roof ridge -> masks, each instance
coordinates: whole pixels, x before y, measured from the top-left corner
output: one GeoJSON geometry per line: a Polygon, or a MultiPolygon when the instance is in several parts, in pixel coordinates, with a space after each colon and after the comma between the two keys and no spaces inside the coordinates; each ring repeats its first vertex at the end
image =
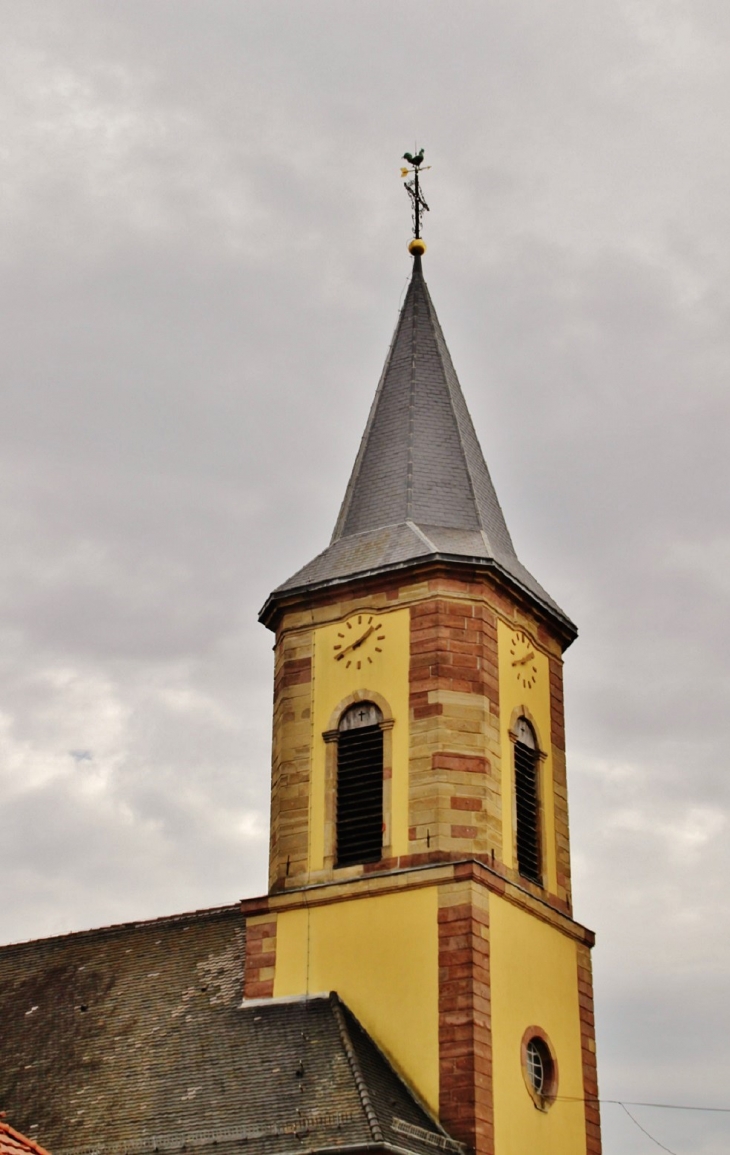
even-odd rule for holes
{"type": "Polygon", "coordinates": [[[373,1140],[378,1143],[384,1143],[384,1137],[380,1122],[373,1106],[357,1055],[350,1037],[342,1006],[342,1002],[336,992],[331,992],[330,1000],[334,1015],[339,1031],[341,1041],[354,1077],[356,1085],[370,1129],[373,1140]]]}
{"type": "Polygon", "coordinates": [[[421,539],[431,552],[437,552],[434,544],[417,524],[411,520],[407,520],[405,524],[421,539]]]}
{"type": "MultiPolygon", "coordinates": [[[[457,1148],[464,1150],[464,1145],[455,1140],[443,1126],[429,1105],[414,1088],[409,1079],[398,1069],[373,1036],[362,1024],[349,1006],[341,1001],[337,993],[333,991],[334,997],[338,999],[343,1019],[348,1015],[355,1023],[365,1040],[374,1048],[380,1060],[388,1069],[412,1102],[423,1114],[439,1134],[444,1137],[457,1148]]],[[[418,1124],[405,1124],[418,1129],[418,1124]]]]}
{"type": "Polygon", "coordinates": [[[157,926],[171,925],[194,918],[202,920],[220,915],[240,913],[240,901],[220,906],[193,910],[170,915],[159,916],[148,919],[140,919],[71,931],[45,936],[0,944],[0,953],[15,949],[21,949],[35,944],[51,942],[59,943],[68,939],[111,934],[126,930],[157,926]]]}
{"type": "Polygon", "coordinates": [[[417,379],[418,343],[417,338],[419,311],[419,303],[416,288],[417,278],[420,283],[422,289],[425,285],[423,278],[420,255],[415,255],[413,273],[411,284],[413,288],[413,304],[411,316],[410,362],[408,408],[407,452],[406,461],[406,495],[405,518],[406,522],[411,521],[413,517],[413,472],[414,422],[417,379]]]}
{"type": "Polygon", "coordinates": [[[481,523],[481,512],[479,500],[476,492],[468,455],[464,441],[461,425],[454,401],[452,386],[449,369],[456,373],[452,364],[447,364],[444,355],[444,348],[448,352],[440,325],[428,288],[425,278],[421,271],[421,278],[427,310],[436,338],[436,350],[442,368],[458,436],[458,442],[473,502],[479,514],[479,519],[481,523]]]}

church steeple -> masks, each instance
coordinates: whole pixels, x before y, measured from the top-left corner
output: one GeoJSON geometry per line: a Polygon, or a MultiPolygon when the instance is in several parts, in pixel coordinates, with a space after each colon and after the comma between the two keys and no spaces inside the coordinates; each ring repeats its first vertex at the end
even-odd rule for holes
{"type": "Polygon", "coordinates": [[[570,641],[575,635],[575,626],[518,559],[422,271],[423,242],[413,242],[413,272],[329,547],[274,591],[261,614],[267,623],[276,603],[286,595],[380,574],[431,560],[494,569],[501,578],[524,592],[548,614],[570,641]]]}
{"type": "Polygon", "coordinates": [[[246,996],[291,998],[315,991],[336,990],[454,1138],[478,1155],[531,1151],[600,1155],[590,969],[591,933],[573,920],[561,657],[576,628],[520,562],[515,552],[423,275],[421,153],[405,156],[414,211],[413,273],[330,546],[270,595],[261,619],[276,633],[269,895],[248,905],[246,996]]]}

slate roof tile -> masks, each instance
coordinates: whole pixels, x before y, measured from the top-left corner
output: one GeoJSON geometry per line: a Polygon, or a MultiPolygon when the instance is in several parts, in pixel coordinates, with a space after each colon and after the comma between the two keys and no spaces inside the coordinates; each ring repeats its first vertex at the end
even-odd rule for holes
{"type": "MultiPolygon", "coordinates": [[[[0,1102],[14,1125],[57,1155],[121,1155],[216,1146],[216,1155],[282,1155],[378,1145],[418,1155],[432,1155],[434,1150],[460,1151],[417,1100],[337,995],[296,1000],[262,1000],[241,1005],[245,936],[244,918],[236,906],[0,948],[0,1102]]],[[[33,1155],[13,1150],[1,1155],[33,1155]]]]}

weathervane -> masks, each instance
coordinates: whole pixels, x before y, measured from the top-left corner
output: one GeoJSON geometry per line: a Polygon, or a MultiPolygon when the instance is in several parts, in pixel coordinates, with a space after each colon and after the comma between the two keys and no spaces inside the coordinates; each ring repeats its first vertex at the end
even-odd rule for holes
{"type": "Polygon", "coordinates": [[[426,250],[426,246],[421,237],[422,216],[424,211],[430,211],[429,207],[421,193],[419,179],[420,173],[432,166],[423,167],[424,149],[422,146],[417,154],[413,155],[407,151],[402,158],[409,162],[407,167],[401,167],[401,175],[404,179],[412,173],[412,179],[406,180],[405,187],[412,204],[414,237],[408,247],[410,252],[414,255],[422,255],[426,250]]]}

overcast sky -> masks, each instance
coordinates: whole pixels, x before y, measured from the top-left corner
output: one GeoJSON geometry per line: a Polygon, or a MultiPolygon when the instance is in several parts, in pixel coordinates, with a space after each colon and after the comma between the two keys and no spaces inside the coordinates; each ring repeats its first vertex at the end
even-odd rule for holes
{"type": "MultiPolygon", "coordinates": [[[[582,630],[565,657],[576,917],[594,928],[600,1083],[605,1098],[728,1106],[729,999],[730,503],[730,7],[725,0],[346,0],[32,0],[0,0],[0,286],[3,354],[0,399],[0,756],[3,939],[12,940],[233,901],[266,889],[272,637],[255,619],[267,594],[327,544],[409,275],[409,213],[398,158],[416,142],[427,147],[426,276],[520,557],[582,630]]],[[[676,1155],[720,1155],[730,1149],[730,1116],[630,1108],[642,1126],[676,1155]]],[[[643,1155],[657,1149],[618,1106],[604,1106],[605,1155],[643,1155]]]]}

